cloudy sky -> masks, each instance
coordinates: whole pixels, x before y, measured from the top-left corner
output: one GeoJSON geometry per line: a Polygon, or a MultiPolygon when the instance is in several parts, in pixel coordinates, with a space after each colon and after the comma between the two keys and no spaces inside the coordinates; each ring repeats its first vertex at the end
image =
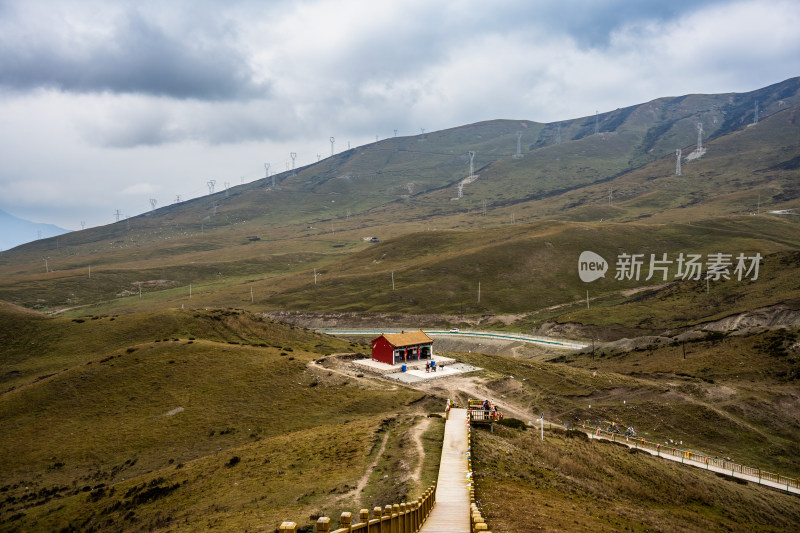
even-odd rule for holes
{"type": "Polygon", "coordinates": [[[547,122],[585,116],[662,97],[693,93],[744,92],[800,75],[800,3],[796,0],[553,0],[401,0],[213,1],[0,0],[0,209],[21,217],[73,229],[111,223],[117,210],[130,217],[150,209],[151,197],[161,206],[209,193],[206,182],[214,178],[218,189],[263,177],[267,161],[273,171],[284,171],[293,151],[300,166],[330,154],[330,136],[336,137],[336,151],[394,135],[413,135],[497,117],[547,122]]]}

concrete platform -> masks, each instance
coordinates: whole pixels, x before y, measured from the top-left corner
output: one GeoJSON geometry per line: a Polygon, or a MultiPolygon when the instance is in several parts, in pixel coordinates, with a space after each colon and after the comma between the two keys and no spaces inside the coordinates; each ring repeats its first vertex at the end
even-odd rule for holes
{"type": "MultiPolygon", "coordinates": [[[[402,364],[406,364],[408,370],[419,369],[424,373],[426,364],[431,361],[429,359],[409,361],[405,363],[399,363],[392,365],[370,359],[360,359],[352,361],[352,363],[363,370],[374,373],[383,375],[402,371],[402,364]]],[[[435,361],[437,366],[453,364],[457,360],[446,357],[433,356],[433,361],[435,361]]]]}
{"type": "Polygon", "coordinates": [[[361,359],[351,362],[360,370],[379,375],[385,378],[407,383],[413,383],[443,378],[474,371],[481,370],[481,368],[468,365],[447,357],[434,357],[437,371],[425,372],[425,365],[428,360],[406,362],[407,371],[402,373],[402,364],[391,365],[370,359],[361,359]]]}
{"type": "Polygon", "coordinates": [[[414,369],[403,372],[388,374],[384,375],[385,378],[399,381],[405,383],[414,383],[422,381],[427,381],[445,378],[459,374],[481,370],[481,368],[457,362],[456,363],[448,364],[434,372],[427,372],[423,369],[414,369]]]}

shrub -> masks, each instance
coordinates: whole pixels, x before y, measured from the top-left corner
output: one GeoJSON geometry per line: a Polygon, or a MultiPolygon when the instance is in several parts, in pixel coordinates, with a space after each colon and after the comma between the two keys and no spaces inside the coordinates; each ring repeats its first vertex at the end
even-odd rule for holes
{"type": "Polygon", "coordinates": [[[497,421],[498,424],[507,427],[515,429],[527,430],[527,426],[525,422],[519,419],[509,417],[497,421]]]}

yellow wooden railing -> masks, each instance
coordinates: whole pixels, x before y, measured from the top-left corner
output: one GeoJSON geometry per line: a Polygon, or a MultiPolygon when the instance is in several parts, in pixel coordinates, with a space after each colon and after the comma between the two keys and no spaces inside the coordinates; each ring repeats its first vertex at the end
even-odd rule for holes
{"type": "MultiPolygon", "coordinates": [[[[422,494],[422,496],[415,501],[385,506],[385,508],[375,507],[370,518],[370,511],[366,509],[361,509],[358,523],[352,524],[352,516],[350,512],[343,512],[339,519],[339,529],[331,530],[331,522],[329,517],[319,517],[315,525],[315,532],[320,533],[415,533],[419,531],[433,508],[435,502],[436,482],[422,494]]],[[[281,524],[278,531],[282,533],[297,533],[297,523],[287,521],[281,524]]]]}
{"type": "MultiPolygon", "coordinates": [[[[468,489],[469,487],[470,511],[470,528],[472,533],[480,532],[485,533],[491,533],[477,505],[475,498],[474,481],[472,465],[472,448],[471,431],[467,431],[467,448],[468,452],[467,459],[467,476],[469,479],[468,489]]],[[[467,411],[467,421],[471,423],[470,411],[467,411]]]]}

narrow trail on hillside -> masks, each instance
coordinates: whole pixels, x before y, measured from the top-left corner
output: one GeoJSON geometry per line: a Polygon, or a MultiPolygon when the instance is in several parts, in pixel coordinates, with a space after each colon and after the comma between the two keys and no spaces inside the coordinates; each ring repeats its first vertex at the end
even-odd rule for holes
{"type": "Polygon", "coordinates": [[[422,470],[426,455],[422,441],[422,437],[431,425],[432,419],[425,417],[409,431],[409,437],[415,447],[416,453],[418,459],[417,463],[412,472],[410,472],[410,479],[418,483],[421,479],[422,470]]]}
{"type": "Polygon", "coordinates": [[[359,480],[355,488],[350,491],[339,496],[336,500],[339,502],[351,498],[358,499],[361,493],[365,488],[374,470],[378,464],[385,451],[390,433],[391,432],[387,430],[384,435],[380,446],[373,461],[365,471],[363,476],[359,480]]]}
{"type": "Polygon", "coordinates": [[[362,384],[371,389],[380,388],[381,390],[394,391],[398,389],[398,385],[386,385],[384,380],[379,382],[377,376],[363,377],[359,377],[357,372],[345,370],[341,370],[337,368],[324,366],[312,360],[307,366],[312,372],[330,372],[353,380],[362,384]]]}

